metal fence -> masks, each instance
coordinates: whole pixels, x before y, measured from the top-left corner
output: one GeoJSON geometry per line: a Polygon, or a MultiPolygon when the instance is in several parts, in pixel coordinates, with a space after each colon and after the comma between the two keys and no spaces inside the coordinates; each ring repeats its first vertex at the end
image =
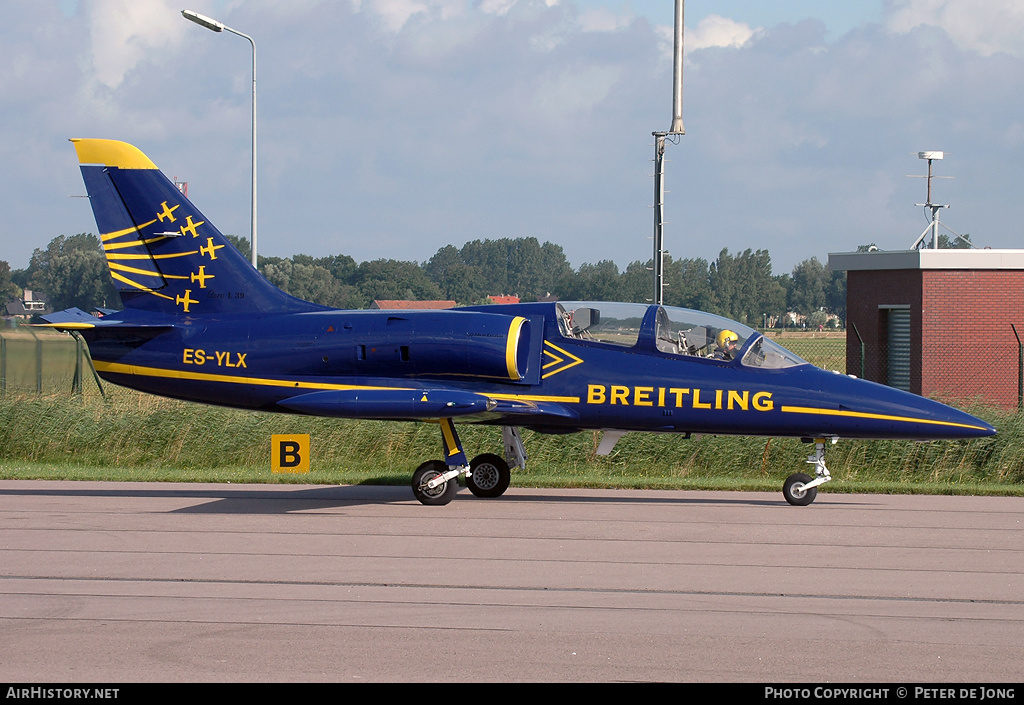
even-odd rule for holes
{"type": "Polygon", "coordinates": [[[849,331],[851,344],[848,348],[849,363],[845,371],[856,376],[958,406],[984,406],[1012,410],[1024,410],[1024,348],[1019,337],[997,335],[995,340],[975,340],[961,336],[952,330],[947,340],[924,349],[914,351],[909,335],[899,335],[899,329],[887,331],[888,343],[863,339],[854,326],[849,331]]]}
{"type": "Polygon", "coordinates": [[[95,375],[88,353],[88,348],[79,337],[53,331],[22,326],[0,330],[0,395],[19,393],[81,393],[89,379],[95,375]]]}

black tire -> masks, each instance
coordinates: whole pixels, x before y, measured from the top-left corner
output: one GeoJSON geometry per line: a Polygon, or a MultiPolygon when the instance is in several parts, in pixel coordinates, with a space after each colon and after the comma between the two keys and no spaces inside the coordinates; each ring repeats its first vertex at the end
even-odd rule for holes
{"type": "Polygon", "coordinates": [[[494,454],[482,454],[475,457],[470,463],[471,473],[466,479],[467,486],[475,496],[485,498],[494,498],[499,497],[506,491],[510,484],[511,476],[509,466],[501,457],[494,454]]]}
{"type": "Polygon", "coordinates": [[[443,461],[433,460],[424,463],[417,468],[413,475],[411,484],[414,495],[422,504],[434,506],[446,505],[452,501],[458,489],[458,485],[454,478],[432,489],[426,488],[426,483],[433,478],[442,474],[448,470],[447,466],[443,461]]]}
{"type": "Polygon", "coordinates": [[[795,506],[805,506],[810,504],[815,500],[817,493],[817,486],[809,489],[804,489],[804,485],[811,482],[812,478],[808,475],[803,473],[795,473],[787,478],[783,487],[783,493],[787,502],[795,506]]]}

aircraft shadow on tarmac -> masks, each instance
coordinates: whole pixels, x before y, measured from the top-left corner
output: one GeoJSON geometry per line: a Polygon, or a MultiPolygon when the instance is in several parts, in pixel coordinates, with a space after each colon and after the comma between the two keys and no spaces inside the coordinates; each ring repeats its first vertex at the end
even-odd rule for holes
{"type": "MultiPolygon", "coordinates": [[[[260,514],[282,514],[339,508],[346,505],[403,504],[417,502],[407,486],[379,485],[303,486],[290,489],[277,485],[265,489],[258,486],[232,487],[223,485],[165,486],[158,483],[142,483],[136,488],[121,485],[76,487],[76,483],[52,484],[45,487],[31,488],[5,488],[0,484],[0,497],[38,496],[144,498],[187,498],[197,500],[195,505],[168,510],[172,513],[260,514]]],[[[652,490],[639,494],[635,491],[625,494],[600,490],[589,491],[584,489],[535,491],[520,489],[495,500],[477,498],[465,491],[456,502],[493,502],[503,504],[529,502],[556,503],[601,503],[618,504],[787,506],[782,497],[766,497],[764,493],[722,492],[703,492],[698,496],[681,496],[675,492],[652,490]]],[[[839,495],[829,494],[829,504],[843,503],[839,495]]],[[[444,509],[424,509],[417,504],[417,511],[444,513],[444,509]]]]}

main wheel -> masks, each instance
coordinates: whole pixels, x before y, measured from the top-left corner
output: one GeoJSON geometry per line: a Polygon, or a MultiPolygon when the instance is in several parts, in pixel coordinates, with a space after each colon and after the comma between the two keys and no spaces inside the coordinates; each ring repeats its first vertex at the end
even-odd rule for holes
{"type": "Polygon", "coordinates": [[[493,498],[501,496],[510,485],[511,475],[508,464],[499,456],[492,454],[482,454],[475,457],[470,463],[471,473],[466,480],[466,484],[475,496],[485,498],[493,498]]]}
{"type": "Polygon", "coordinates": [[[795,473],[787,478],[783,487],[783,493],[786,501],[792,505],[799,506],[806,506],[813,502],[817,494],[817,486],[806,490],[805,485],[811,482],[812,478],[808,475],[803,473],[795,473]]]}
{"type": "Polygon", "coordinates": [[[418,501],[426,505],[432,505],[436,506],[448,504],[454,498],[458,488],[454,478],[443,483],[431,489],[426,486],[430,480],[445,473],[448,468],[444,461],[432,460],[424,463],[417,468],[413,475],[411,484],[414,495],[418,501]]]}

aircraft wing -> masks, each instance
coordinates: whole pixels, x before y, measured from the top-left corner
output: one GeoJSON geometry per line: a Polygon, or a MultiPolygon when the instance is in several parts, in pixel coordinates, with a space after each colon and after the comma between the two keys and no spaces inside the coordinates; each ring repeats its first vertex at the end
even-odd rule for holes
{"type": "Polygon", "coordinates": [[[523,400],[502,395],[499,399],[484,393],[441,387],[419,389],[369,388],[318,391],[295,396],[279,401],[278,405],[288,410],[311,415],[346,418],[383,419],[402,419],[415,420],[472,416],[523,417],[536,421],[549,417],[577,419],[576,413],[555,402],[523,400]]]}

